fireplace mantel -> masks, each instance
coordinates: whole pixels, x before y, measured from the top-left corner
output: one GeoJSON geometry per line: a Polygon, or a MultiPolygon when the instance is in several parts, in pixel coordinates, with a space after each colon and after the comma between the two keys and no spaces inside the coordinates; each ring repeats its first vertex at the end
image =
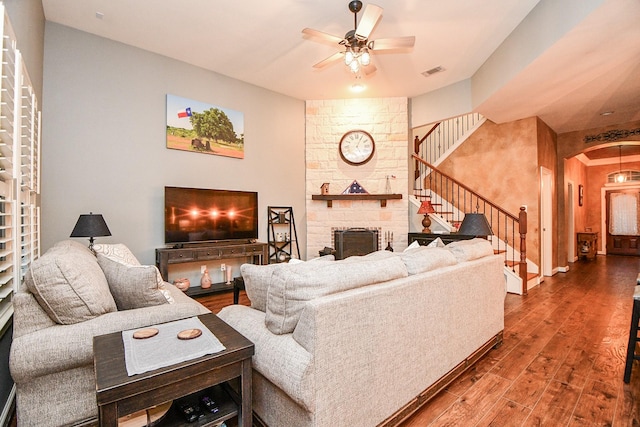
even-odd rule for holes
{"type": "Polygon", "coordinates": [[[398,199],[402,199],[402,194],[335,194],[333,195],[323,194],[320,195],[312,195],[312,200],[318,200],[327,202],[327,207],[331,209],[333,200],[367,200],[380,201],[380,206],[385,208],[387,204],[387,200],[398,199]]]}

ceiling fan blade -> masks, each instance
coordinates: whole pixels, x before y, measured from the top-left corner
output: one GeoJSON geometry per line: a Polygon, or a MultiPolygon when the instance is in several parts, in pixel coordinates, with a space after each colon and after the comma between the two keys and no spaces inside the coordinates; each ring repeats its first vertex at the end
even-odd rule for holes
{"type": "Polygon", "coordinates": [[[400,37],[381,39],[374,40],[368,43],[368,47],[374,51],[391,50],[395,49],[412,48],[415,43],[415,36],[407,36],[405,37],[400,37]]]}
{"type": "Polygon", "coordinates": [[[327,58],[320,62],[314,65],[313,64],[313,68],[321,69],[339,60],[344,56],[344,52],[336,52],[336,53],[327,58]]]}
{"type": "Polygon", "coordinates": [[[383,9],[380,7],[372,4],[368,4],[365,9],[362,17],[356,29],[355,34],[358,39],[365,40],[367,39],[377,23],[380,18],[382,14],[383,9]]]}
{"type": "Polygon", "coordinates": [[[343,40],[343,38],[336,36],[323,32],[309,28],[304,28],[302,31],[303,35],[312,38],[316,39],[319,41],[326,42],[332,44],[340,44],[343,40]]]}

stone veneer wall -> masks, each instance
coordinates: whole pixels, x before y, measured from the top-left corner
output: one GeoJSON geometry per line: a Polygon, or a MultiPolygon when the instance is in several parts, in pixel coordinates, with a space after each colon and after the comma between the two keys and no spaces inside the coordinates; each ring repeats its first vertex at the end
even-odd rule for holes
{"type": "Polygon", "coordinates": [[[382,245],[386,247],[385,235],[389,232],[393,233],[393,247],[396,251],[404,249],[407,245],[408,221],[408,148],[409,141],[408,98],[379,98],[373,99],[323,100],[306,101],[306,200],[307,222],[307,258],[314,258],[325,247],[331,247],[331,227],[380,227],[382,231],[382,245]],[[341,194],[355,179],[371,194],[385,193],[387,176],[394,176],[390,180],[392,193],[402,194],[402,200],[389,200],[383,209],[378,201],[333,201],[333,207],[328,209],[326,201],[312,201],[311,196],[319,193],[323,183],[329,183],[329,194],[341,194]],[[370,133],[376,142],[375,154],[369,162],[360,166],[349,165],[341,159],[338,150],[340,139],[345,132],[359,128],[370,133]]]}

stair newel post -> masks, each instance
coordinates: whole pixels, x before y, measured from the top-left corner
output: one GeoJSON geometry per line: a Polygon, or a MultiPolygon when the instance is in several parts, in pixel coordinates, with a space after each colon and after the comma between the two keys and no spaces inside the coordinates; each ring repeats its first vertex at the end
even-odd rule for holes
{"type": "Polygon", "coordinates": [[[519,217],[518,224],[519,222],[520,245],[519,275],[522,280],[522,288],[523,295],[527,295],[528,291],[527,278],[526,246],[527,222],[527,213],[524,207],[520,207],[519,217]]]}

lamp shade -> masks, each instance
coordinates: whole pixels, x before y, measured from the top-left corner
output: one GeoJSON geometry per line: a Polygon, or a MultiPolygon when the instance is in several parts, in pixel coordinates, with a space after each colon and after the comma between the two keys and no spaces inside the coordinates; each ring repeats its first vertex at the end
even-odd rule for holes
{"type": "Polygon", "coordinates": [[[480,213],[466,213],[458,232],[460,234],[466,235],[481,236],[485,237],[493,234],[490,225],[487,220],[484,214],[480,213]]]}
{"type": "Polygon", "coordinates": [[[111,236],[111,233],[102,215],[90,213],[91,214],[83,214],[79,217],[70,237],[90,237],[90,238],[102,236],[111,236]]]}
{"type": "Polygon", "coordinates": [[[428,201],[422,201],[417,213],[418,214],[424,214],[435,213],[435,210],[433,206],[430,201],[426,200],[428,201]]]}

